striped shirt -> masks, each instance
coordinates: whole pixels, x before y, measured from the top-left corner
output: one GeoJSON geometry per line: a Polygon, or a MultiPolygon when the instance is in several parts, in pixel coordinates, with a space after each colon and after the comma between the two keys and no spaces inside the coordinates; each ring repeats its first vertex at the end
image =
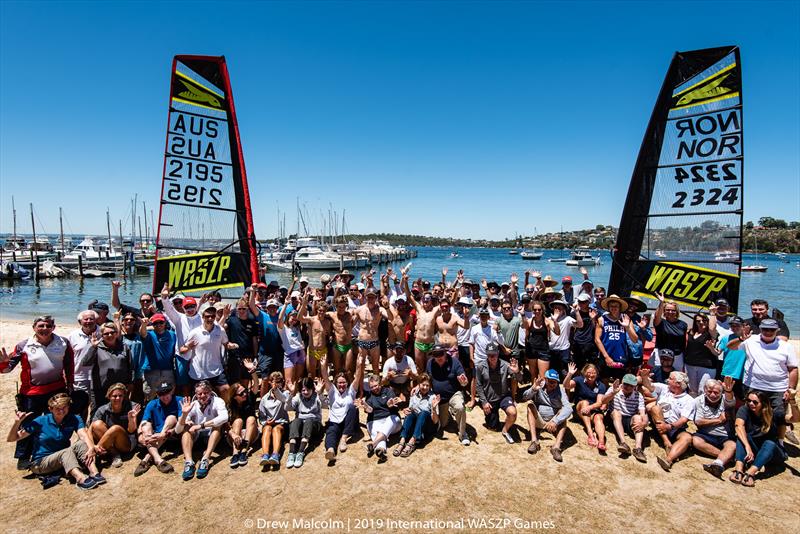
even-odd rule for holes
{"type": "Polygon", "coordinates": [[[614,395],[613,402],[613,410],[619,411],[623,416],[627,416],[629,417],[640,413],[640,411],[644,410],[644,398],[638,391],[634,390],[630,396],[626,396],[621,389],[619,392],[614,395]]]}

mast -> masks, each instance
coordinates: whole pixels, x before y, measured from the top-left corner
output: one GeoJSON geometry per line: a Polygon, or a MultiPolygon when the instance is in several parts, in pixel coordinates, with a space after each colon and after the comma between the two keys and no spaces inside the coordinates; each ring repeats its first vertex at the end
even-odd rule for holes
{"type": "Polygon", "coordinates": [[[112,244],[111,238],[110,219],[110,214],[108,206],[107,209],[107,223],[108,243],[108,247],[106,250],[107,260],[110,256],[112,244]]]}
{"type": "Polygon", "coordinates": [[[32,261],[34,258],[34,249],[36,242],[36,232],[35,228],[34,217],[33,205],[31,202],[30,205],[31,221],[32,227],[33,241],[30,245],[30,256],[32,261]]]}
{"type": "Polygon", "coordinates": [[[65,252],[64,240],[63,223],[62,209],[63,208],[59,207],[59,218],[60,234],[61,254],[63,255],[65,252]]]}
{"type": "Polygon", "coordinates": [[[12,206],[13,228],[13,235],[15,244],[16,246],[17,240],[17,225],[16,212],[14,198],[12,195],[12,206]]]}
{"type": "Polygon", "coordinates": [[[147,217],[146,203],[147,202],[143,201],[143,206],[142,217],[144,220],[145,233],[144,235],[145,239],[142,248],[144,248],[149,240],[148,228],[147,217]]]}

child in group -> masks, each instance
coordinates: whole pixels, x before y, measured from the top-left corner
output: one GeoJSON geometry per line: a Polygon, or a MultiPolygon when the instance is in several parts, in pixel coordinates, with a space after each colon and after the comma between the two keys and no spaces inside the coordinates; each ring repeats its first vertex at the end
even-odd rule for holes
{"type": "Polygon", "coordinates": [[[281,449],[285,428],[289,421],[287,406],[291,394],[283,389],[284,381],[283,375],[276,371],[269,374],[269,382],[270,388],[261,399],[258,411],[258,418],[262,433],[262,456],[260,462],[260,466],[279,466],[281,459],[281,449]]]}
{"type": "Polygon", "coordinates": [[[320,433],[322,426],[322,404],[320,396],[324,386],[324,382],[318,378],[316,382],[307,376],[299,382],[299,392],[295,393],[298,384],[288,383],[289,389],[293,395],[289,405],[296,414],[290,425],[289,438],[289,452],[286,466],[299,468],[303,465],[306,447],[311,439],[320,433]]]}
{"type": "Polygon", "coordinates": [[[400,441],[393,452],[393,456],[407,457],[411,455],[420,441],[425,438],[426,432],[430,435],[439,421],[437,406],[439,402],[439,396],[431,393],[431,377],[426,373],[421,373],[417,379],[417,388],[411,396],[408,407],[402,411],[404,419],[400,435],[400,441]]]}

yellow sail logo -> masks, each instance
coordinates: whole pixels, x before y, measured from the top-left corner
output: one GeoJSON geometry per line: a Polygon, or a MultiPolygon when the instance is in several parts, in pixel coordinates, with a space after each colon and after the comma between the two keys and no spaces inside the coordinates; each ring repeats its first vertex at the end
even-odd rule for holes
{"type": "Polygon", "coordinates": [[[185,255],[164,257],[158,259],[156,269],[156,282],[162,284],[167,282],[174,291],[184,291],[214,289],[229,287],[238,287],[243,285],[242,280],[250,279],[246,263],[240,255],[209,253],[198,253],[185,255]]]}
{"type": "Polygon", "coordinates": [[[709,301],[730,289],[731,281],[738,277],[734,274],[702,268],[686,264],[674,262],[658,262],[653,264],[644,284],[644,289],[651,295],[660,293],[666,297],[692,306],[705,307],[709,301]]]}
{"type": "Polygon", "coordinates": [[[216,96],[197,85],[187,82],[185,79],[178,77],[177,80],[186,89],[177,93],[177,96],[185,100],[197,103],[219,109],[222,109],[222,104],[216,96]]]}

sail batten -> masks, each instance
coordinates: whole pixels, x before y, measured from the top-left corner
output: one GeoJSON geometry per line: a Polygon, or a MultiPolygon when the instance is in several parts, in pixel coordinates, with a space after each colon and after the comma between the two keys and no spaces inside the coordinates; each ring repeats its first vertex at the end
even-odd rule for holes
{"type": "Polygon", "coordinates": [[[193,292],[226,288],[243,288],[258,279],[257,244],[254,233],[246,174],[228,73],[224,57],[176,56],[173,61],[164,161],[153,289],[158,292],[165,283],[174,291],[193,292]],[[234,228],[233,236],[221,237],[223,229],[234,228]]]}
{"type": "Polygon", "coordinates": [[[622,295],[634,294],[652,298],[658,293],[690,307],[704,308],[715,298],[727,298],[734,312],[738,305],[743,207],[743,126],[740,58],[738,47],[722,47],[711,49],[675,53],[655,105],[632,175],[615,247],[609,291],[622,295]]]}

